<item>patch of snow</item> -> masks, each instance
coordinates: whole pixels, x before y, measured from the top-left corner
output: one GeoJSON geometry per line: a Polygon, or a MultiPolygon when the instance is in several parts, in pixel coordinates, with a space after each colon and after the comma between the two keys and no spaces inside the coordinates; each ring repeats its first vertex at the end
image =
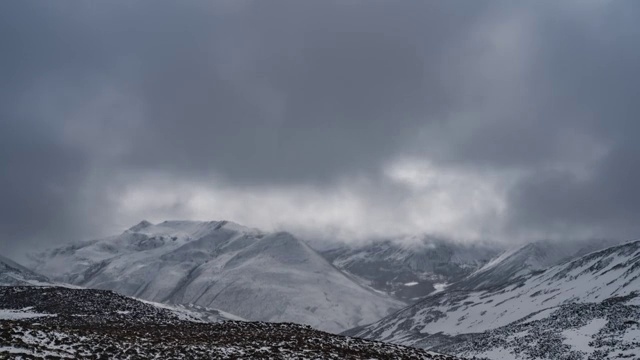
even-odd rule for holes
{"type": "Polygon", "coordinates": [[[607,321],[606,319],[594,319],[586,325],[576,329],[563,330],[562,334],[565,338],[564,343],[572,347],[573,350],[585,352],[591,354],[595,349],[588,345],[592,338],[596,334],[600,331],[600,329],[606,325],[607,321]]]}
{"type": "Polygon", "coordinates": [[[632,342],[640,342],[640,328],[635,328],[633,329],[628,329],[624,334],[622,340],[623,338],[623,341],[634,343],[632,342]]]}
{"type": "Polygon", "coordinates": [[[484,352],[476,354],[473,354],[477,357],[481,358],[485,358],[493,360],[500,360],[515,359],[515,357],[513,353],[507,349],[501,348],[496,348],[489,351],[484,352]]]}
{"type": "Polygon", "coordinates": [[[57,314],[49,314],[30,312],[28,307],[24,309],[17,310],[13,309],[0,309],[0,320],[16,320],[20,319],[33,318],[51,316],[57,316],[57,314]]]}
{"type": "Polygon", "coordinates": [[[444,291],[449,284],[445,283],[437,283],[433,285],[433,286],[435,290],[431,293],[438,293],[444,291]]]}

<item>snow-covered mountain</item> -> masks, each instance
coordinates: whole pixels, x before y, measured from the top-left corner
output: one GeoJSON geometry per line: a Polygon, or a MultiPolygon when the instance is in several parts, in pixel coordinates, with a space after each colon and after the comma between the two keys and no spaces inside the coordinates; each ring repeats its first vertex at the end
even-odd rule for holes
{"type": "Polygon", "coordinates": [[[332,249],[323,251],[322,254],[338,268],[353,275],[369,286],[409,302],[413,302],[419,298],[445,286],[450,283],[456,282],[488,262],[498,251],[497,246],[466,244],[459,244],[426,237],[418,237],[403,241],[394,241],[390,240],[378,241],[359,246],[342,246],[332,249]]]}
{"type": "Polygon", "coordinates": [[[0,256],[0,285],[6,286],[7,285],[37,285],[50,283],[46,277],[36,273],[21,265],[16,263],[13,261],[2,256],[0,256]]]}
{"type": "Polygon", "coordinates": [[[178,312],[117,294],[111,291],[88,289],[74,289],[62,287],[17,287],[0,287],[0,358],[23,359],[41,358],[70,359],[86,358],[95,359],[341,359],[412,359],[457,360],[451,356],[441,355],[414,348],[344,337],[323,332],[302,325],[287,323],[267,323],[228,321],[218,323],[202,322],[178,312]]]}
{"type": "Polygon", "coordinates": [[[310,325],[322,330],[337,332],[356,326],[372,322],[403,306],[401,302],[362,286],[333,266],[305,243],[288,233],[266,233],[226,221],[214,222],[167,221],[155,225],[148,222],[142,222],[119,235],[57,248],[34,257],[33,268],[57,280],[91,288],[108,289],[127,295],[158,302],[177,304],[190,304],[223,310],[249,320],[270,321],[288,321],[310,325]]]}
{"type": "MultiPolygon", "coordinates": [[[[384,341],[427,348],[443,347],[457,342],[463,335],[470,339],[475,335],[479,339],[487,339],[488,334],[515,334],[506,330],[501,332],[495,329],[521,329],[515,326],[525,320],[535,320],[556,319],[558,309],[564,309],[572,304],[590,304],[607,306],[621,302],[614,299],[624,299],[623,306],[640,305],[640,298],[636,297],[636,292],[640,292],[640,241],[634,241],[591,253],[567,262],[515,278],[500,286],[469,291],[452,286],[439,293],[427,296],[422,300],[371,325],[346,332],[351,335],[384,341]]],[[[517,347],[500,347],[507,339],[498,337],[479,347],[477,353],[495,359],[531,358],[524,355],[515,356],[517,347]]],[[[576,321],[575,326],[570,325],[552,330],[561,333],[558,338],[564,342],[573,342],[568,334],[586,324],[576,321]]],[[[621,316],[627,311],[638,311],[638,306],[619,311],[612,310],[611,315],[604,315],[606,322],[598,329],[607,327],[613,317],[621,316]]],[[[623,332],[620,336],[631,339],[629,344],[637,344],[634,333],[623,332]]],[[[464,354],[475,353],[466,348],[464,354]]],[[[636,321],[632,316],[630,326],[636,321]]],[[[571,359],[587,358],[578,356],[571,359]]],[[[633,326],[628,328],[635,331],[633,326]]]]}
{"type": "Polygon", "coordinates": [[[453,289],[476,290],[503,286],[518,278],[552,266],[560,264],[591,252],[615,245],[618,243],[610,240],[585,240],[580,242],[564,242],[538,241],[507,249],[480,268],[462,280],[453,285],[453,289]]]}
{"type": "MultiPolygon", "coordinates": [[[[44,288],[53,287],[62,287],[77,290],[82,290],[83,288],[78,286],[62,283],[53,282],[44,276],[34,272],[19,264],[7,258],[0,256],[0,286],[35,286],[44,288]]],[[[181,318],[191,321],[214,322],[226,321],[230,320],[237,321],[246,321],[245,319],[220,310],[191,304],[176,304],[172,305],[144,300],[139,300],[156,307],[169,310],[181,318]]],[[[20,312],[17,312],[18,317],[20,312]]]]}

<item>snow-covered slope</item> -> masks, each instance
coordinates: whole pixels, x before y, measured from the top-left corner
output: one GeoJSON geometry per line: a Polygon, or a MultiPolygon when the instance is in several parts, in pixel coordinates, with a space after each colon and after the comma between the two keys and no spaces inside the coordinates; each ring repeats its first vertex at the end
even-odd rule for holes
{"type": "MultiPolygon", "coordinates": [[[[0,286],[8,287],[15,286],[36,286],[44,289],[36,290],[44,294],[51,290],[45,288],[66,288],[70,291],[83,290],[83,288],[78,286],[61,283],[56,283],[51,281],[45,277],[30,270],[23,266],[16,263],[9,259],[0,256],[0,286]]],[[[182,319],[191,321],[210,322],[216,322],[232,320],[235,321],[246,321],[245,319],[223,311],[192,304],[178,304],[172,305],[144,300],[135,299],[159,308],[168,310],[172,312],[182,319]]],[[[32,311],[10,310],[4,310],[0,317],[11,317],[12,314],[18,318],[25,317],[32,317],[32,311]]]]}
{"type": "Polygon", "coordinates": [[[506,326],[476,334],[463,335],[453,338],[451,344],[437,348],[446,353],[454,353],[467,357],[477,357],[491,359],[511,359],[515,360],[554,359],[637,359],[640,354],[640,306],[626,304],[636,302],[637,293],[621,297],[614,297],[598,303],[577,303],[567,304],[542,310],[506,326]]]}
{"type": "Polygon", "coordinates": [[[374,321],[403,306],[401,302],[362,287],[329,263],[305,243],[288,233],[266,233],[225,221],[211,222],[168,221],[155,225],[143,221],[118,236],[76,244],[52,250],[35,257],[34,268],[58,280],[87,287],[114,290],[123,294],[153,301],[177,304],[191,304],[223,310],[250,320],[271,321],[288,321],[311,325],[319,329],[335,332],[374,321]]]}
{"type": "Polygon", "coordinates": [[[461,281],[453,285],[453,289],[474,290],[486,289],[503,286],[518,278],[549,267],[554,266],[591,252],[615,245],[615,241],[591,240],[590,241],[572,242],[562,242],[540,241],[527,244],[509,249],[500,254],[461,281]]]}
{"type": "Polygon", "coordinates": [[[168,304],[139,299],[131,298],[133,299],[153,306],[159,308],[168,310],[183,320],[198,322],[211,322],[211,323],[227,321],[248,321],[245,319],[221,310],[190,304],[168,304]]]}
{"type": "Polygon", "coordinates": [[[378,241],[357,247],[343,246],[329,250],[323,251],[323,255],[338,268],[353,275],[367,285],[401,299],[412,302],[434,291],[437,287],[457,281],[480,267],[497,254],[497,248],[492,246],[457,244],[440,240],[422,237],[417,237],[412,239],[401,241],[378,241]]]}
{"type": "Polygon", "coordinates": [[[49,283],[49,281],[46,277],[36,273],[0,255],[0,285],[40,285],[49,283]]]}
{"type": "Polygon", "coordinates": [[[286,323],[281,324],[231,321],[212,323],[194,321],[169,309],[162,308],[108,291],[89,289],[74,289],[59,287],[0,287],[0,359],[33,359],[37,358],[68,359],[88,358],[93,359],[346,359],[419,359],[454,360],[458,358],[432,353],[418,349],[334,335],[316,330],[308,326],[286,323]]]}
{"type": "MultiPolygon", "coordinates": [[[[518,278],[504,286],[480,290],[462,290],[451,287],[440,293],[428,296],[415,304],[366,327],[352,330],[347,334],[373,339],[430,348],[449,343],[452,336],[474,333],[480,333],[509,325],[532,314],[551,308],[574,303],[600,303],[614,297],[624,297],[640,290],[640,241],[635,241],[597,251],[568,262],[518,278]]],[[[638,305],[638,300],[634,298],[629,301],[628,305],[638,305]]]]}

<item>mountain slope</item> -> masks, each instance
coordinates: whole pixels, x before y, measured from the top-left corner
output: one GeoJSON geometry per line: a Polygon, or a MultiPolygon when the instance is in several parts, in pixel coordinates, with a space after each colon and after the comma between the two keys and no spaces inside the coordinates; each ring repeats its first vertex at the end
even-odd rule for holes
{"type": "Polygon", "coordinates": [[[338,270],[302,241],[287,233],[266,233],[225,221],[211,222],[168,221],[155,225],[143,222],[117,236],[86,242],[52,250],[36,257],[34,268],[59,280],[87,287],[114,290],[120,293],[153,301],[177,304],[189,304],[220,309],[250,320],[269,321],[288,321],[311,325],[319,329],[336,332],[373,321],[402,306],[400,302],[362,287],[338,270]]]}
{"type": "Polygon", "coordinates": [[[0,285],[37,285],[49,283],[49,281],[46,277],[36,273],[0,255],[0,285]]]}
{"type": "Polygon", "coordinates": [[[617,245],[616,241],[593,240],[578,242],[561,242],[540,241],[526,244],[505,251],[462,280],[454,284],[451,288],[459,290],[480,290],[503,286],[519,278],[549,267],[560,264],[591,252],[612,246],[617,245]]]}
{"type": "MultiPolygon", "coordinates": [[[[82,290],[82,287],[66,284],[56,283],[52,282],[47,278],[30,270],[23,266],[18,264],[11,260],[0,256],[0,286],[36,286],[46,288],[50,288],[54,287],[58,288],[62,287],[70,289],[82,290]]],[[[231,320],[236,321],[245,321],[247,320],[234,315],[220,310],[189,304],[171,305],[143,300],[140,300],[156,307],[166,309],[174,313],[182,319],[186,319],[191,321],[216,322],[231,320]]],[[[47,293],[48,290],[43,289],[42,292],[47,293]]],[[[15,316],[20,316],[19,311],[15,316]]]]}
{"type": "Polygon", "coordinates": [[[412,302],[434,291],[438,287],[457,281],[482,266],[498,252],[494,247],[475,245],[455,244],[428,238],[417,238],[407,242],[379,241],[361,246],[342,246],[334,249],[323,251],[323,255],[338,268],[355,276],[367,285],[401,299],[412,302]]]}
{"type": "MultiPolygon", "coordinates": [[[[404,309],[364,328],[354,329],[346,333],[353,335],[373,339],[430,348],[451,342],[451,338],[458,335],[483,332],[509,325],[532,314],[551,308],[574,303],[599,303],[614,297],[624,297],[640,290],[640,240],[612,247],[589,254],[569,262],[518,278],[513,282],[501,287],[472,291],[449,288],[443,292],[428,296],[414,305],[404,309]]],[[[638,305],[635,298],[629,301],[629,305],[638,305]]]]}
{"type": "Polygon", "coordinates": [[[572,303],[546,309],[506,326],[476,334],[461,335],[452,339],[452,343],[436,348],[447,353],[456,353],[462,356],[495,359],[533,360],[538,359],[632,359],[637,357],[640,346],[640,306],[626,304],[636,299],[637,293],[621,297],[614,297],[599,303],[572,303]]]}
{"type": "Polygon", "coordinates": [[[454,357],[435,354],[422,350],[328,334],[305,326],[287,323],[276,324],[229,321],[215,324],[198,322],[181,318],[180,314],[120,295],[110,291],[53,287],[0,287],[0,358],[61,358],[176,359],[417,359],[456,360],[454,357]]]}

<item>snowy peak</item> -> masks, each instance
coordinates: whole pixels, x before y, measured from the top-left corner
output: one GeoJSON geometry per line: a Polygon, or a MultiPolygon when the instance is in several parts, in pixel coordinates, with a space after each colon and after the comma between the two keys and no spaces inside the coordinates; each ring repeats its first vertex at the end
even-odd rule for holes
{"type": "Polygon", "coordinates": [[[146,220],[142,220],[141,222],[129,228],[128,231],[135,232],[137,232],[143,229],[153,225],[153,224],[146,220]]]}
{"type": "Polygon", "coordinates": [[[244,251],[239,253],[236,257],[249,258],[261,258],[266,257],[280,263],[292,265],[313,263],[319,266],[324,266],[328,265],[325,260],[305,243],[291,234],[286,232],[279,232],[262,237],[244,251]]]}
{"type": "Polygon", "coordinates": [[[226,221],[199,222],[193,221],[166,221],[158,224],[141,223],[117,236],[67,246],[39,255],[34,265],[37,270],[51,275],[57,280],[87,287],[114,290],[123,294],[157,302],[184,304],[219,309],[250,320],[269,321],[289,321],[312,325],[320,329],[337,332],[355,326],[371,322],[406,304],[361,286],[329,263],[303,241],[286,232],[267,233],[226,221]]]}
{"type": "Polygon", "coordinates": [[[138,233],[157,236],[172,236],[193,238],[197,238],[217,230],[224,228],[231,231],[250,233],[260,233],[259,230],[247,227],[241,225],[227,220],[217,221],[210,221],[206,222],[202,221],[176,220],[167,220],[157,224],[153,224],[144,220],[125,231],[125,233],[138,233]]]}

